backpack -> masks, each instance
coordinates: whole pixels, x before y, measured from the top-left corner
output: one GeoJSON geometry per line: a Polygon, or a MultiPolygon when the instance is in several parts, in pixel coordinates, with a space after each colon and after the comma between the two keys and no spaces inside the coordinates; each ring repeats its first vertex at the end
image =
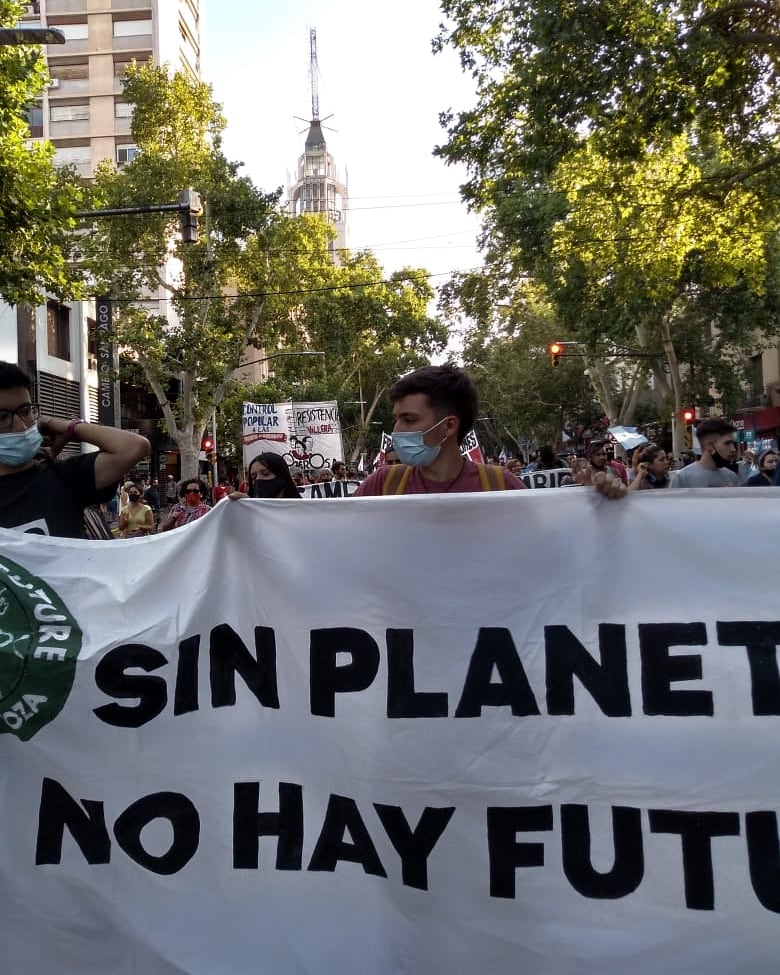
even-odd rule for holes
{"type": "MultiPolygon", "coordinates": [[[[405,489],[413,469],[411,465],[393,465],[387,476],[383,480],[381,495],[395,494],[400,495],[405,493],[405,489]]],[[[506,490],[506,483],[503,468],[476,463],[477,469],[482,491],[506,490]],[[495,481],[492,486],[490,480],[495,481]]]]}

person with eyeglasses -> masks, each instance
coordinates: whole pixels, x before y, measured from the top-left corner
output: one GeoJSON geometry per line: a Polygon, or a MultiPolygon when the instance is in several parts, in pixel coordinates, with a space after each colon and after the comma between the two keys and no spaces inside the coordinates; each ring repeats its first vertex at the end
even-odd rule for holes
{"type": "Polygon", "coordinates": [[[35,534],[84,539],[84,512],[86,508],[106,502],[115,494],[120,477],[150,453],[150,442],[137,434],[92,423],[80,418],[69,420],[43,416],[31,396],[32,380],[17,364],[0,361],[0,527],[35,534]],[[45,464],[36,461],[44,445],[54,459],[69,442],[91,445],[95,450],[45,464]]]}
{"type": "Polygon", "coordinates": [[[195,521],[207,514],[212,510],[210,505],[204,501],[208,490],[204,483],[196,478],[183,480],[180,492],[180,502],[172,508],[166,522],[161,526],[161,531],[166,531],[181,527],[195,521]]]}

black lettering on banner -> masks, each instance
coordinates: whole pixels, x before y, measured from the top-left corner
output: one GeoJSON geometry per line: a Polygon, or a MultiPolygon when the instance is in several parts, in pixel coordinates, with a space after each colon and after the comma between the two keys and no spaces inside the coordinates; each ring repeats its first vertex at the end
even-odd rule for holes
{"type": "Polygon", "coordinates": [[[716,626],[719,644],[725,646],[745,646],[751,677],[751,690],[753,710],[753,715],[780,715],[780,670],[778,666],[777,648],[780,643],[780,622],[744,621],[746,622],[717,622],[716,626]]]}
{"type": "Polygon", "coordinates": [[[123,644],[106,653],[97,665],[95,672],[95,681],[99,689],[109,696],[120,699],[138,699],[138,703],[133,705],[107,704],[94,709],[94,714],[103,722],[117,727],[138,728],[157,717],[165,708],[168,700],[166,680],[160,677],[127,674],[126,669],[139,668],[149,673],[166,665],[168,661],[160,651],[142,644],[123,644]]]}
{"type": "Polygon", "coordinates": [[[405,886],[423,890],[428,890],[427,861],[432,851],[448,824],[455,811],[455,807],[425,808],[415,829],[411,829],[401,807],[375,803],[374,807],[386,832],[401,860],[402,882],[405,886]]]}
{"type": "Polygon", "coordinates": [[[637,888],[643,879],[644,869],[641,816],[641,810],[633,807],[612,807],[612,827],[614,851],[614,861],[612,869],[606,872],[595,871],[590,858],[591,840],[588,806],[578,804],[564,804],[561,809],[562,859],[564,872],[572,887],[585,897],[601,899],[614,899],[626,896],[637,888]]]}
{"type": "Polygon", "coordinates": [[[545,626],[545,647],[547,708],[550,715],[573,715],[575,711],[573,679],[575,675],[605,715],[613,717],[626,717],[632,714],[629,688],[625,626],[605,623],[598,626],[600,663],[594,658],[566,626],[555,625],[545,626]]]}
{"type": "Polygon", "coordinates": [[[300,785],[280,782],[278,787],[279,803],[279,812],[259,812],[260,783],[256,782],[234,783],[233,838],[233,866],[237,869],[259,869],[260,836],[277,836],[276,870],[301,870],[304,827],[302,789],[300,785]]]}
{"type": "Polygon", "coordinates": [[[772,811],[756,811],[745,814],[745,825],[751,883],[759,902],[768,910],[780,914],[780,839],[778,835],[778,820],[777,813],[772,811]]]}
{"type": "Polygon", "coordinates": [[[242,639],[228,624],[221,624],[211,629],[210,642],[210,681],[213,707],[233,706],[236,702],[235,674],[239,673],[245,684],[263,707],[279,709],[279,703],[276,672],[276,648],[274,631],[271,627],[255,626],[255,643],[256,657],[252,656],[242,639]]]}
{"type": "Polygon", "coordinates": [[[446,717],[448,713],[448,696],[446,692],[419,692],[415,690],[413,629],[386,629],[386,638],[388,661],[387,718],[405,718],[446,717]]]}
{"type": "Polygon", "coordinates": [[[672,690],[670,686],[673,682],[702,679],[702,658],[700,654],[671,655],[669,651],[671,646],[703,646],[707,644],[706,625],[702,622],[681,623],[638,624],[641,663],[644,713],[648,715],[687,716],[710,716],[714,714],[713,698],[711,692],[704,690],[672,690]]]}
{"type": "Polygon", "coordinates": [[[356,804],[352,798],[331,794],[322,828],[307,869],[311,871],[321,871],[334,872],[339,861],[346,861],[361,864],[366,874],[383,877],[387,875],[356,804]],[[345,837],[347,831],[353,842],[346,842],[345,837]]]}
{"type": "Polygon", "coordinates": [[[336,694],[358,692],[364,690],[370,686],[377,674],[380,660],[380,653],[376,641],[364,630],[348,627],[313,629],[310,635],[310,708],[313,715],[334,717],[336,694]],[[351,655],[351,662],[342,666],[337,663],[339,652],[351,655]]]}
{"type": "Polygon", "coordinates": [[[714,910],[714,888],[711,838],[718,836],[738,836],[740,832],[739,814],[735,812],[655,810],[650,809],[649,814],[650,830],[654,833],[677,833],[681,836],[685,900],[687,908],[702,910],[714,910]]]}
{"type": "Polygon", "coordinates": [[[544,847],[542,843],[521,843],[517,841],[517,833],[529,831],[550,831],[553,827],[553,810],[551,805],[536,807],[487,807],[487,836],[489,857],[490,897],[515,898],[516,884],[515,870],[519,867],[538,867],[544,865],[544,847]]]}
{"type": "Polygon", "coordinates": [[[484,627],[479,630],[476,645],[471,657],[461,697],[455,712],[455,717],[480,717],[483,707],[510,707],[513,716],[539,715],[539,709],[509,630],[505,628],[484,627]],[[492,682],[493,670],[497,672],[500,682],[492,682]]]}
{"type": "Polygon", "coordinates": [[[67,827],[88,864],[106,864],[110,862],[110,839],[105,822],[104,805],[101,801],[81,800],[80,805],[55,779],[43,778],[39,810],[35,865],[57,864],[61,862],[64,831],[67,827]]]}
{"type": "Polygon", "coordinates": [[[200,635],[196,635],[180,642],[178,656],[174,701],[174,716],[195,711],[199,709],[198,684],[198,674],[200,635]]]}
{"type": "Polygon", "coordinates": [[[139,865],[158,875],[169,876],[179,871],[191,860],[198,848],[200,833],[200,821],[198,813],[191,800],[182,794],[171,792],[159,792],[144,797],[131,804],[117,819],[114,825],[114,835],[121,849],[139,865]],[[141,840],[141,835],[144,828],[156,819],[167,819],[171,825],[173,833],[170,849],[160,855],[153,855],[146,850],[141,840]]]}

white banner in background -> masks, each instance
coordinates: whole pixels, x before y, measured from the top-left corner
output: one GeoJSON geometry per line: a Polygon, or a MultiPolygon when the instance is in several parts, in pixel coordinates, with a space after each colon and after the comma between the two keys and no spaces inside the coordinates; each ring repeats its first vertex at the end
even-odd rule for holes
{"type": "Polygon", "coordinates": [[[571,469],[567,467],[535,471],[521,475],[522,480],[528,488],[555,488],[563,486],[564,479],[571,479],[572,475],[571,469]]]}
{"type": "Polygon", "coordinates": [[[271,452],[281,454],[290,466],[297,466],[307,470],[318,470],[344,457],[338,406],[337,401],[302,403],[291,402],[268,404],[243,403],[243,447],[244,465],[247,470],[250,463],[261,452],[271,452]]]}
{"type": "Polygon", "coordinates": [[[613,503],[585,490],[357,499],[342,504],[249,500],[221,505],[191,526],[148,539],[89,543],[0,532],[0,800],[0,953],[5,971],[73,975],[248,975],[252,973],[626,975],[681,973],[775,975],[780,932],[777,754],[780,737],[780,571],[775,554],[780,494],[777,490],[643,492],[613,503]]]}

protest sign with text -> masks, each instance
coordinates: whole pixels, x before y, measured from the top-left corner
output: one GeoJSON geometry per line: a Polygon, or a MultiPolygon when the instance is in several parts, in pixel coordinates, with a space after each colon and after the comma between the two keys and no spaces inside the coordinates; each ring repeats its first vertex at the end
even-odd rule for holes
{"type": "Polygon", "coordinates": [[[344,458],[338,404],[334,401],[323,402],[301,403],[292,402],[269,404],[243,403],[243,453],[244,465],[247,469],[253,458],[264,451],[281,454],[289,465],[316,470],[344,458]]]}

